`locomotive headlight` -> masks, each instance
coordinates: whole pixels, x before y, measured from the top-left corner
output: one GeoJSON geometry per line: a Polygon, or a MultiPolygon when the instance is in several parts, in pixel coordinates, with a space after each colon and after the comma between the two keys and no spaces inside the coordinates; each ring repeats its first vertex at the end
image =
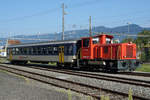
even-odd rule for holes
{"type": "Polygon", "coordinates": [[[106,63],[107,62],[103,61],[103,65],[106,65],[106,63]]]}

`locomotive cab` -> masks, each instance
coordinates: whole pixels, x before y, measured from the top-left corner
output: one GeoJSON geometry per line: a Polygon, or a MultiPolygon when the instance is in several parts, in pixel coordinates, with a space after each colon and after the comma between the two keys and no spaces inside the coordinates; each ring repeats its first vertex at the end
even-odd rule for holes
{"type": "Polygon", "coordinates": [[[109,35],[99,35],[92,37],[88,37],[82,38],[82,43],[81,41],[82,45],[81,47],[82,49],[82,59],[93,59],[98,56],[98,53],[100,53],[100,49],[99,51],[98,48],[101,44],[102,45],[111,44],[112,42],[112,40],[113,36],[109,35]],[[99,52],[97,52],[98,50],[99,52]]]}

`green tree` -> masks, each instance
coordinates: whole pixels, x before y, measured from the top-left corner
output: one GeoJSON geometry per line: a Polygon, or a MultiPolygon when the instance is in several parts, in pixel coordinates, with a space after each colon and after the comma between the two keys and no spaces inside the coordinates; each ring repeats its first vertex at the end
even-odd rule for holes
{"type": "Polygon", "coordinates": [[[138,34],[138,36],[134,41],[136,44],[138,49],[137,50],[141,52],[141,60],[146,61],[150,61],[150,45],[149,47],[150,39],[150,31],[146,30],[143,31],[138,34]]]}
{"type": "Polygon", "coordinates": [[[148,44],[149,40],[150,42],[150,36],[149,38],[150,34],[150,31],[146,30],[143,31],[138,34],[138,36],[136,40],[136,44],[139,45],[144,45],[148,44]]]}
{"type": "Polygon", "coordinates": [[[122,40],[122,43],[134,42],[134,39],[132,38],[124,38],[126,39],[122,40]]]}

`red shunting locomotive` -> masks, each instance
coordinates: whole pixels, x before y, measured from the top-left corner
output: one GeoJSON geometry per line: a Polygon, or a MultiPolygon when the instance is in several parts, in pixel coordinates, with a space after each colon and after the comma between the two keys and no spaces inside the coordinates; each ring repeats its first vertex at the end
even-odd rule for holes
{"type": "Polygon", "coordinates": [[[81,56],[79,63],[80,61],[81,66],[91,67],[96,68],[100,68],[104,70],[105,71],[110,71],[114,72],[119,71],[132,71],[136,69],[136,68],[140,66],[140,62],[136,59],[136,44],[132,43],[133,42],[127,43],[114,43],[112,42],[113,36],[111,35],[101,34],[103,35],[99,35],[91,37],[85,37],[81,39],[81,47],[80,58],[81,56]]]}

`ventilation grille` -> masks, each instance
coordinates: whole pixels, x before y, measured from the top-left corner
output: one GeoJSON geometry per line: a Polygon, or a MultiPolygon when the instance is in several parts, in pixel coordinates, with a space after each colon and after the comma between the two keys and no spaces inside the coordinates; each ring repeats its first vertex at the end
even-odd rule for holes
{"type": "Polygon", "coordinates": [[[133,56],[133,46],[131,45],[127,45],[126,48],[126,58],[132,58],[133,56]]]}

